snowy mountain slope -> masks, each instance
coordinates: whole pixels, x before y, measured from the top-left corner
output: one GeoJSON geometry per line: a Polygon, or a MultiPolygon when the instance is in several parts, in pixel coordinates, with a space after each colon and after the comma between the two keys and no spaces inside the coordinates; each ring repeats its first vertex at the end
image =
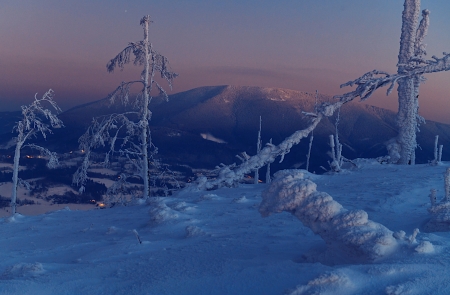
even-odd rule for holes
{"type": "MultiPolygon", "coordinates": [[[[307,119],[302,115],[302,111],[312,111],[316,96],[312,93],[284,89],[240,86],[212,86],[202,87],[171,95],[168,103],[155,98],[152,104],[152,137],[166,163],[186,164],[196,168],[212,168],[221,163],[230,164],[237,161],[235,155],[245,151],[252,156],[256,150],[256,139],[259,126],[259,116],[262,115],[262,139],[264,144],[272,138],[275,145],[295,131],[305,127],[307,119]],[[207,138],[215,138],[219,140],[212,141],[207,138]]],[[[385,142],[396,135],[395,113],[387,110],[355,102],[342,107],[339,125],[340,139],[344,146],[343,155],[348,158],[365,157],[371,158],[386,155],[385,142]]],[[[121,106],[110,106],[107,100],[103,99],[96,102],[78,106],[61,114],[61,118],[65,122],[66,128],[55,131],[54,136],[49,136],[46,143],[48,147],[61,152],[66,152],[77,149],[79,136],[85,132],[93,117],[123,110],[121,106]]],[[[450,125],[428,121],[417,135],[421,149],[417,150],[417,162],[426,163],[433,158],[434,136],[440,134],[440,143],[444,145],[444,159],[450,158],[450,150],[445,148],[450,145],[450,125]]],[[[321,172],[320,166],[328,167],[329,135],[335,132],[335,117],[321,121],[315,132],[311,163],[312,171],[321,172]]],[[[274,163],[274,170],[296,167],[305,167],[308,139],[295,146],[282,164],[274,163]]],[[[330,96],[320,95],[319,101],[333,100],[330,96]]],[[[9,138],[13,135],[9,133],[2,138],[9,138]]]]}
{"type": "MultiPolygon", "coordinates": [[[[327,250],[325,242],[290,214],[284,213],[262,218],[258,212],[262,192],[268,185],[243,185],[239,188],[200,192],[186,190],[152,204],[87,211],[62,210],[42,215],[17,217],[11,222],[4,218],[0,222],[0,294],[286,294],[383,294],[448,294],[450,290],[448,270],[450,263],[450,234],[446,232],[438,233],[420,233],[413,244],[405,244],[391,256],[372,264],[351,264],[327,250]],[[417,246],[424,241],[432,242],[433,247],[426,249],[417,246]],[[138,242],[133,230],[137,231],[143,244],[138,242]]],[[[393,231],[404,230],[409,237],[416,227],[421,229],[428,218],[429,192],[431,188],[437,189],[439,198],[443,196],[443,174],[449,163],[439,166],[418,165],[411,166],[381,165],[371,160],[358,160],[358,169],[335,175],[308,175],[317,185],[318,190],[326,192],[347,209],[362,209],[368,212],[370,219],[382,224],[393,231]]]]}

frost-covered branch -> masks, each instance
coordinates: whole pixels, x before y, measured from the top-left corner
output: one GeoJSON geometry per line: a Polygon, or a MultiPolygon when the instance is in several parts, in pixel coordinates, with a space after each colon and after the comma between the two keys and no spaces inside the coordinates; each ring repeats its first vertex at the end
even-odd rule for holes
{"type": "Polygon", "coordinates": [[[375,70],[368,72],[356,79],[345,83],[340,86],[342,88],[348,86],[356,86],[357,88],[353,91],[340,95],[333,96],[343,102],[350,101],[359,96],[361,100],[366,100],[378,89],[389,85],[387,92],[387,96],[391,93],[396,83],[403,78],[409,78],[420,75],[450,70],[450,54],[444,52],[442,58],[432,57],[434,59],[424,61],[425,64],[414,68],[401,73],[394,74],[390,74],[386,72],[375,70]]]}
{"type": "Polygon", "coordinates": [[[258,210],[263,217],[284,211],[291,213],[314,232],[322,237],[331,251],[345,253],[348,259],[364,262],[370,262],[378,260],[391,254],[396,250],[398,243],[391,231],[382,225],[368,219],[368,214],[362,210],[348,210],[344,208],[326,193],[317,191],[315,183],[308,179],[304,173],[298,170],[283,170],[276,173],[274,181],[262,194],[262,201],[258,210]]]}
{"type": "MultiPolygon", "coordinates": [[[[112,114],[98,118],[94,118],[92,123],[84,134],[79,139],[79,146],[80,150],[84,151],[84,158],[82,163],[73,176],[73,183],[81,188],[78,190],[83,193],[84,187],[88,179],[87,172],[91,162],[92,151],[97,148],[108,147],[103,163],[106,167],[108,165],[112,156],[116,153],[116,144],[119,140],[119,146],[123,147],[130,143],[132,146],[129,151],[135,152],[131,149],[136,145],[130,140],[135,136],[139,134],[139,129],[135,122],[132,121],[128,118],[136,115],[136,112],[128,112],[120,114],[112,114]]],[[[122,154],[124,153],[121,149],[122,154]]]]}
{"type": "Polygon", "coordinates": [[[311,121],[310,125],[305,129],[297,131],[287,138],[281,143],[278,145],[268,144],[256,155],[249,158],[239,166],[234,165],[223,165],[218,171],[218,176],[214,179],[208,180],[204,177],[200,177],[197,181],[198,188],[203,189],[211,189],[223,186],[233,186],[245,176],[245,174],[249,173],[257,168],[260,168],[272,162],[278,157],[282,157],[289,152],[292,147],[300,142],[304,138],[308,136],[310,132],[314,129],[321,120],[323,116],[323,113],[318,113],[311,121]]]}
{"type": "Polygon", "coordinates": [[[30,147],[30,148],[38,150],[40,152],[41,156],[43,156],[48,158],[47,167],[51,169],[53,169],[59,166],[59,162],[58,157],[56,152],[52,152],[49,150],[43,147],[33,144],[26,144],[22,147],[30,147]]]}

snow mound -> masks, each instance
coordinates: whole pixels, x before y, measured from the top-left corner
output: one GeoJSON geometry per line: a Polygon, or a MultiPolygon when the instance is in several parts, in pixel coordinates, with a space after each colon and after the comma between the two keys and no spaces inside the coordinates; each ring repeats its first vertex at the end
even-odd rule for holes
{"type": "Polygon", "coordinates": [[[196,226],[188,226],[185,228],[186,234],[186,238],[188,238],[200,236],[205,235],[205,232],[200,228],[196,226]]]}
{"type": "Polygon", "coordinates": [[[248,202],[248,200],[245,196],[241,196],[241,197],[234,198],[232,201],[232,203],[244,203],[248,202]]]}
{"type": "Polygon", "coordinates": [[[14,215],[7,218],[6,218],[5,222],[10,223],[14,223],[19,221],[25,217],[23,215],[19,213],[15,213],[14,215]]]}
{"type": "Polygon", "coordinates": [[[428,241],[422,241],[415,249],[416,252],[421,253],[430,253],[434,252],[434,248],[433,244],[428,241]]]}
{"type": "Polygon", "coordinates": [[[171,205],[169,205],[169,207],[176,211],[183,212],[188,211],[194,209],[194,207],[190,206],[188,206],[186,202],[182,201],[183,202],[177,202],[171,205]]]}
{"type": "Polygon", "coordinates": [[[362,210],[346,210],[327,193],[316,191],[316,184],[305,177],[303,172],[295,170],[286,170],[275,173],[275,178],[268,189],[262,193],[263,200],[258,211],[265,217],[271,214],[286,211],[294,215],[306,226],[312,229],[314,233],[319,234],[331,249],[341,252],[349,258],[365,261],[375,261],[392,253],[398,244],[393,236],[393,232],[382,225],[368,219],[368,214],[362,210]]]}
{"type": "Polygon", "coordinates": [[[152,207],[149,211],[151,222],[158,223],[162,223],[169,220],[176,219],[178,218],[178,214],[173,210],[166,205],[161,199],[155,199],[148,202],[148,204],[152,207]]]}
{"type": "Polygon", "coordinates": [[[287,292],[288,295],[316,294],[343,294],[347,293],[352,286],[350,279],[344,274],[337,272],[330,272],[322,275],[308,282],[307,285],[299,286],[291,292],[287,292]]]}
{"type": "Polygon", "coordinates": [[[214,200],[219,198],[219,196],[215,194],[214,194],[210,193],[212,194],[207,194],[203,195],[194,201],[196,203],[197,203],[207,200],[214,200]]]}
{"type": "Polygon", "coordinates": [[[45,272],[43,267],[41,263],[37,262],[33,263],[19,263],[7,268],[2,274],[1,276],[3,279],[7,279],[29,277],[35,277],[45,272]]]}
{"type": "Polygon", "coordinates": [[[450,202],[444,201],[430,207],[428,210],[431,215],[430,219],[424,227],[425,231],[430,232],[444,232],[450,230],[450,202]]]}
{"type": "Polygon", "coordinates": [[[114,226],[110,226],[107,231],[106,233],[107,235],[111,235],[117,233],[118,229],[118,228],[114,226]]]}
{"type": "Polygon", "coordinates": [[[414,289],[409,286],[404,284],[401,284],[397,285],[387,286],[385,291],[387,295],[394,295],[411,294],[415,294],[413,293],[414,289]]]}

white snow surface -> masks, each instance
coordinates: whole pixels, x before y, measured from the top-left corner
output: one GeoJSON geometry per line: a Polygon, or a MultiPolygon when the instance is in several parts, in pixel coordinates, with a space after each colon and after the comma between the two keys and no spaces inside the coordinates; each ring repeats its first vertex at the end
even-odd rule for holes
{"type": "Polygon", "coordinates": [[[268,188],[266,184],[251,185],[208,191],[185,190],[171,197],[160,199],[149,204],[88,211],[61,210],[34,216],[18,215],[0,220],[0,294],[243,294],[450,294],[450,232],[425,233],[424,227],[430,218],[429,189],[436,188],[438,199],[444,196],[443,175],[449,163],[436,166],[422,165],[411,166],[381,165],[371,160],[359,160],[357,169],[334,175],[307,175],[317,186],[317,191],[327,193],[348,212],[359,210],[367,212],[369,220],[384,226],[406,242],[400,244],[393,253],[373,263],[353,262],[333,248],[291,214],[285,212],[262,218],[258,211],[262,192],[268,188]],[[407,242],[416,228],[421,229],[412,243],[407,242]]]}

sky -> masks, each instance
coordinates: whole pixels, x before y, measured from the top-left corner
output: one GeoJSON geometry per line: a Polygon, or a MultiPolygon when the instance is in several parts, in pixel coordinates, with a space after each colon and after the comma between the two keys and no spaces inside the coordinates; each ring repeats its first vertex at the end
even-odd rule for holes
{"type": "MultiPolygon", "coordinates": [[[[362,1],[358,0],[232,0],[228,1],[210,0],[35,0],[2,0],[0,10],[0,111],[19,110],[21,105],[30,103],[37,92],[40,96],[51,87],[55,92],[55,99],[64,110],[80,104],[104,98],[123,81],[138,79],[141,69],[129,64],[124,71],[106,72],[106,63],[124,48],[129,42],[141,40],[144,34],[138,20],[148,13],[154,21],[150,28],[150,38],[155,48],[169,59],[173,70],[179,74],[170,93],[175,93],[202,86],[231,85],[273,87],[334,95],[350,91],[350,88],[340,89],[339,85],[374,69],[395,73],[399,46],[403,0],[362,1]]],[[[450,123],[450,72],[427,75],[428,81],[420,87],[420,112],[425,118],[450,123]]],[[[450,51],[450,36],[446,31],[450,24],[450,2],[446,0],[422,0],[422,7],[431,10],[429,34],[425,40],[429,55],[441,56],[443,51],[450,51]]],[[[367,103],[397,110],[396,92],[387,97],[381,88],[367,103]]]]}

